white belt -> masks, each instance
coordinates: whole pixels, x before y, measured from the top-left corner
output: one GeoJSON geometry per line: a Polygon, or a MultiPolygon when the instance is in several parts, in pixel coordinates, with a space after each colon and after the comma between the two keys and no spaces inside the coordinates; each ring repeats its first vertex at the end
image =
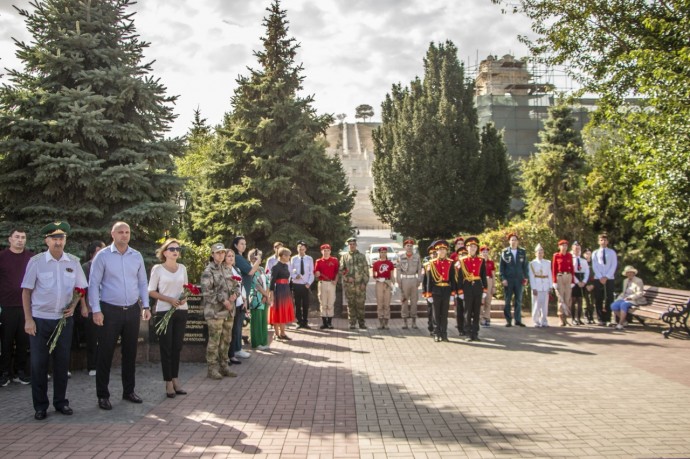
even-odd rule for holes
{"type": "Polygon", "coordinates": [[[416,275],[407,275],[403,274],[402,276],[401,274],[401,278],[418,278],[418,276],[416,275]]]}

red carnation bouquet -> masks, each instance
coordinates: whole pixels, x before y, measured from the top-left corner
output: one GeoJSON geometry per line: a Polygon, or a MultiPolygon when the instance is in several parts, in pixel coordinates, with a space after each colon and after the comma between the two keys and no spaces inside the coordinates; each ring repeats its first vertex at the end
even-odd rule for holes
{"type": "MultiPolygon", "coordinates": [[[[168,325],[171,318],[176,309],[175,307],[171,307],[161,319],[156,326],[156,334],[161,335],[167,332],[168,325]]],[[[178,300],[184,300],[191,295],[197,295],[201,294],[200,289],[193,284],[189,283],[183,285],[183,291],[178,300]]]]}
{"type": "Polygon", "coordinates": [[[82,288],[76,287],[73,292],[71,301],[63,310],[63,315],[60,319],[55,329],[52,333],[49,339],[47,344],[49,347],[49,353],[52,353],[57,345],[58,341],[66,322],[66,317],[64,313],[69,309],[73,309],[82,297],[86,294],[86,290],[82,288]]]}

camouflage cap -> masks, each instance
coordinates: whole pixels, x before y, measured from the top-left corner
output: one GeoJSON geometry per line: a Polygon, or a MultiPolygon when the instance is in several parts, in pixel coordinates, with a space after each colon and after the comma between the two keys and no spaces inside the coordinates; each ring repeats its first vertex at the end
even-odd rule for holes
{"type": "Polygon", "coordinates": [[[216,253],[222,251],[227,252],[227,250],[225,247],[223,243],[216,243],[211,246],[211,249],[212,253],[216,253]]]}

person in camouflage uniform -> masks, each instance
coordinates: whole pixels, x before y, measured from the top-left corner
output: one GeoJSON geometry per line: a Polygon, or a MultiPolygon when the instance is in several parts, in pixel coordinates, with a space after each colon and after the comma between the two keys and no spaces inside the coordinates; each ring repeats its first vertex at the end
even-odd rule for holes
{"type": "Polygon", "coordinates": [[[364,307],[366,295],[366,287],[369,280],[369,268],[365,256],[357,250],[357,241],[354,237],[347,240],[349,248],[349,252],[343,255],[340,261],[340,273],[343,280],[344,290],[348,303],[348,316],[350,325],[350,329],[355,329],[358,323],[360,329],[366,329],[364,314],[364,307]]]}
{"type": "Polygon", "coordinates": [[[204,314],[208,327],[208,341],[206,355],[208,370],[208,378],[221,380],[223,376],[236,377],[234,373],[229,370],[227,359],[234,317],[237,281],[232,279],[232,271],[223,265],[227,250],[222,243],[216,243],[211,248],[213,260],[207,265],[201,276],[202,303],[204,310],[204,314]]]}

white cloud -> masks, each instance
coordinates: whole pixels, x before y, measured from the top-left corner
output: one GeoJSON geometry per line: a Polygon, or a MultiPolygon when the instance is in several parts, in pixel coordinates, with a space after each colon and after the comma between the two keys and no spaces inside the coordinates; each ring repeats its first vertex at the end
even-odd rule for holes
{"type": "MultiPolygon", "coordinates": [[[[291,35],[301,46],[298,57],[305,69],[304,93],[315,95],[315,106],[320,113],[345,113],[353,120],[355,106],[364,102],[372,105],[377,113],[384,97],[394,83],[408,84],[415,76],[422,74],[422,61],[430,42],[453,41],[459,50],[459,59],[473,65],[490,54],[502,55],[511,52],[518,56],[526,55],[527,51],[517,40],[518,33],[529,34],[529,24],[523,17],[501,14],[500,9],[488,0],[376,0],[282,0],[281,5],[287,12],[291,35]]],[[[194,109],[200,107],[204,117],[214,124],[220,122],[224,113],[230,110],[230,101],[238,74],[247,75],[246,67],[258,67],[252,51],[259,49],[264,31],[262,21],[270,0],[197,0],[193,2],[146,0],[135,4],[135,24],[142,39],[152,43],[146,51],[146,60],[155,60],[154,76],[159,77],[171,95],[180,95],[175,111],[180,116],[173,127],[172,134],[183,135],[189,127],[194,109]]],[[[31,40],[20,17],[8,3],[29,9],[29,0],[0,0],[0,66],[16,68],[21,64],[13,57],[16,49],[11,37],[26,41],[31,40]]]]}

